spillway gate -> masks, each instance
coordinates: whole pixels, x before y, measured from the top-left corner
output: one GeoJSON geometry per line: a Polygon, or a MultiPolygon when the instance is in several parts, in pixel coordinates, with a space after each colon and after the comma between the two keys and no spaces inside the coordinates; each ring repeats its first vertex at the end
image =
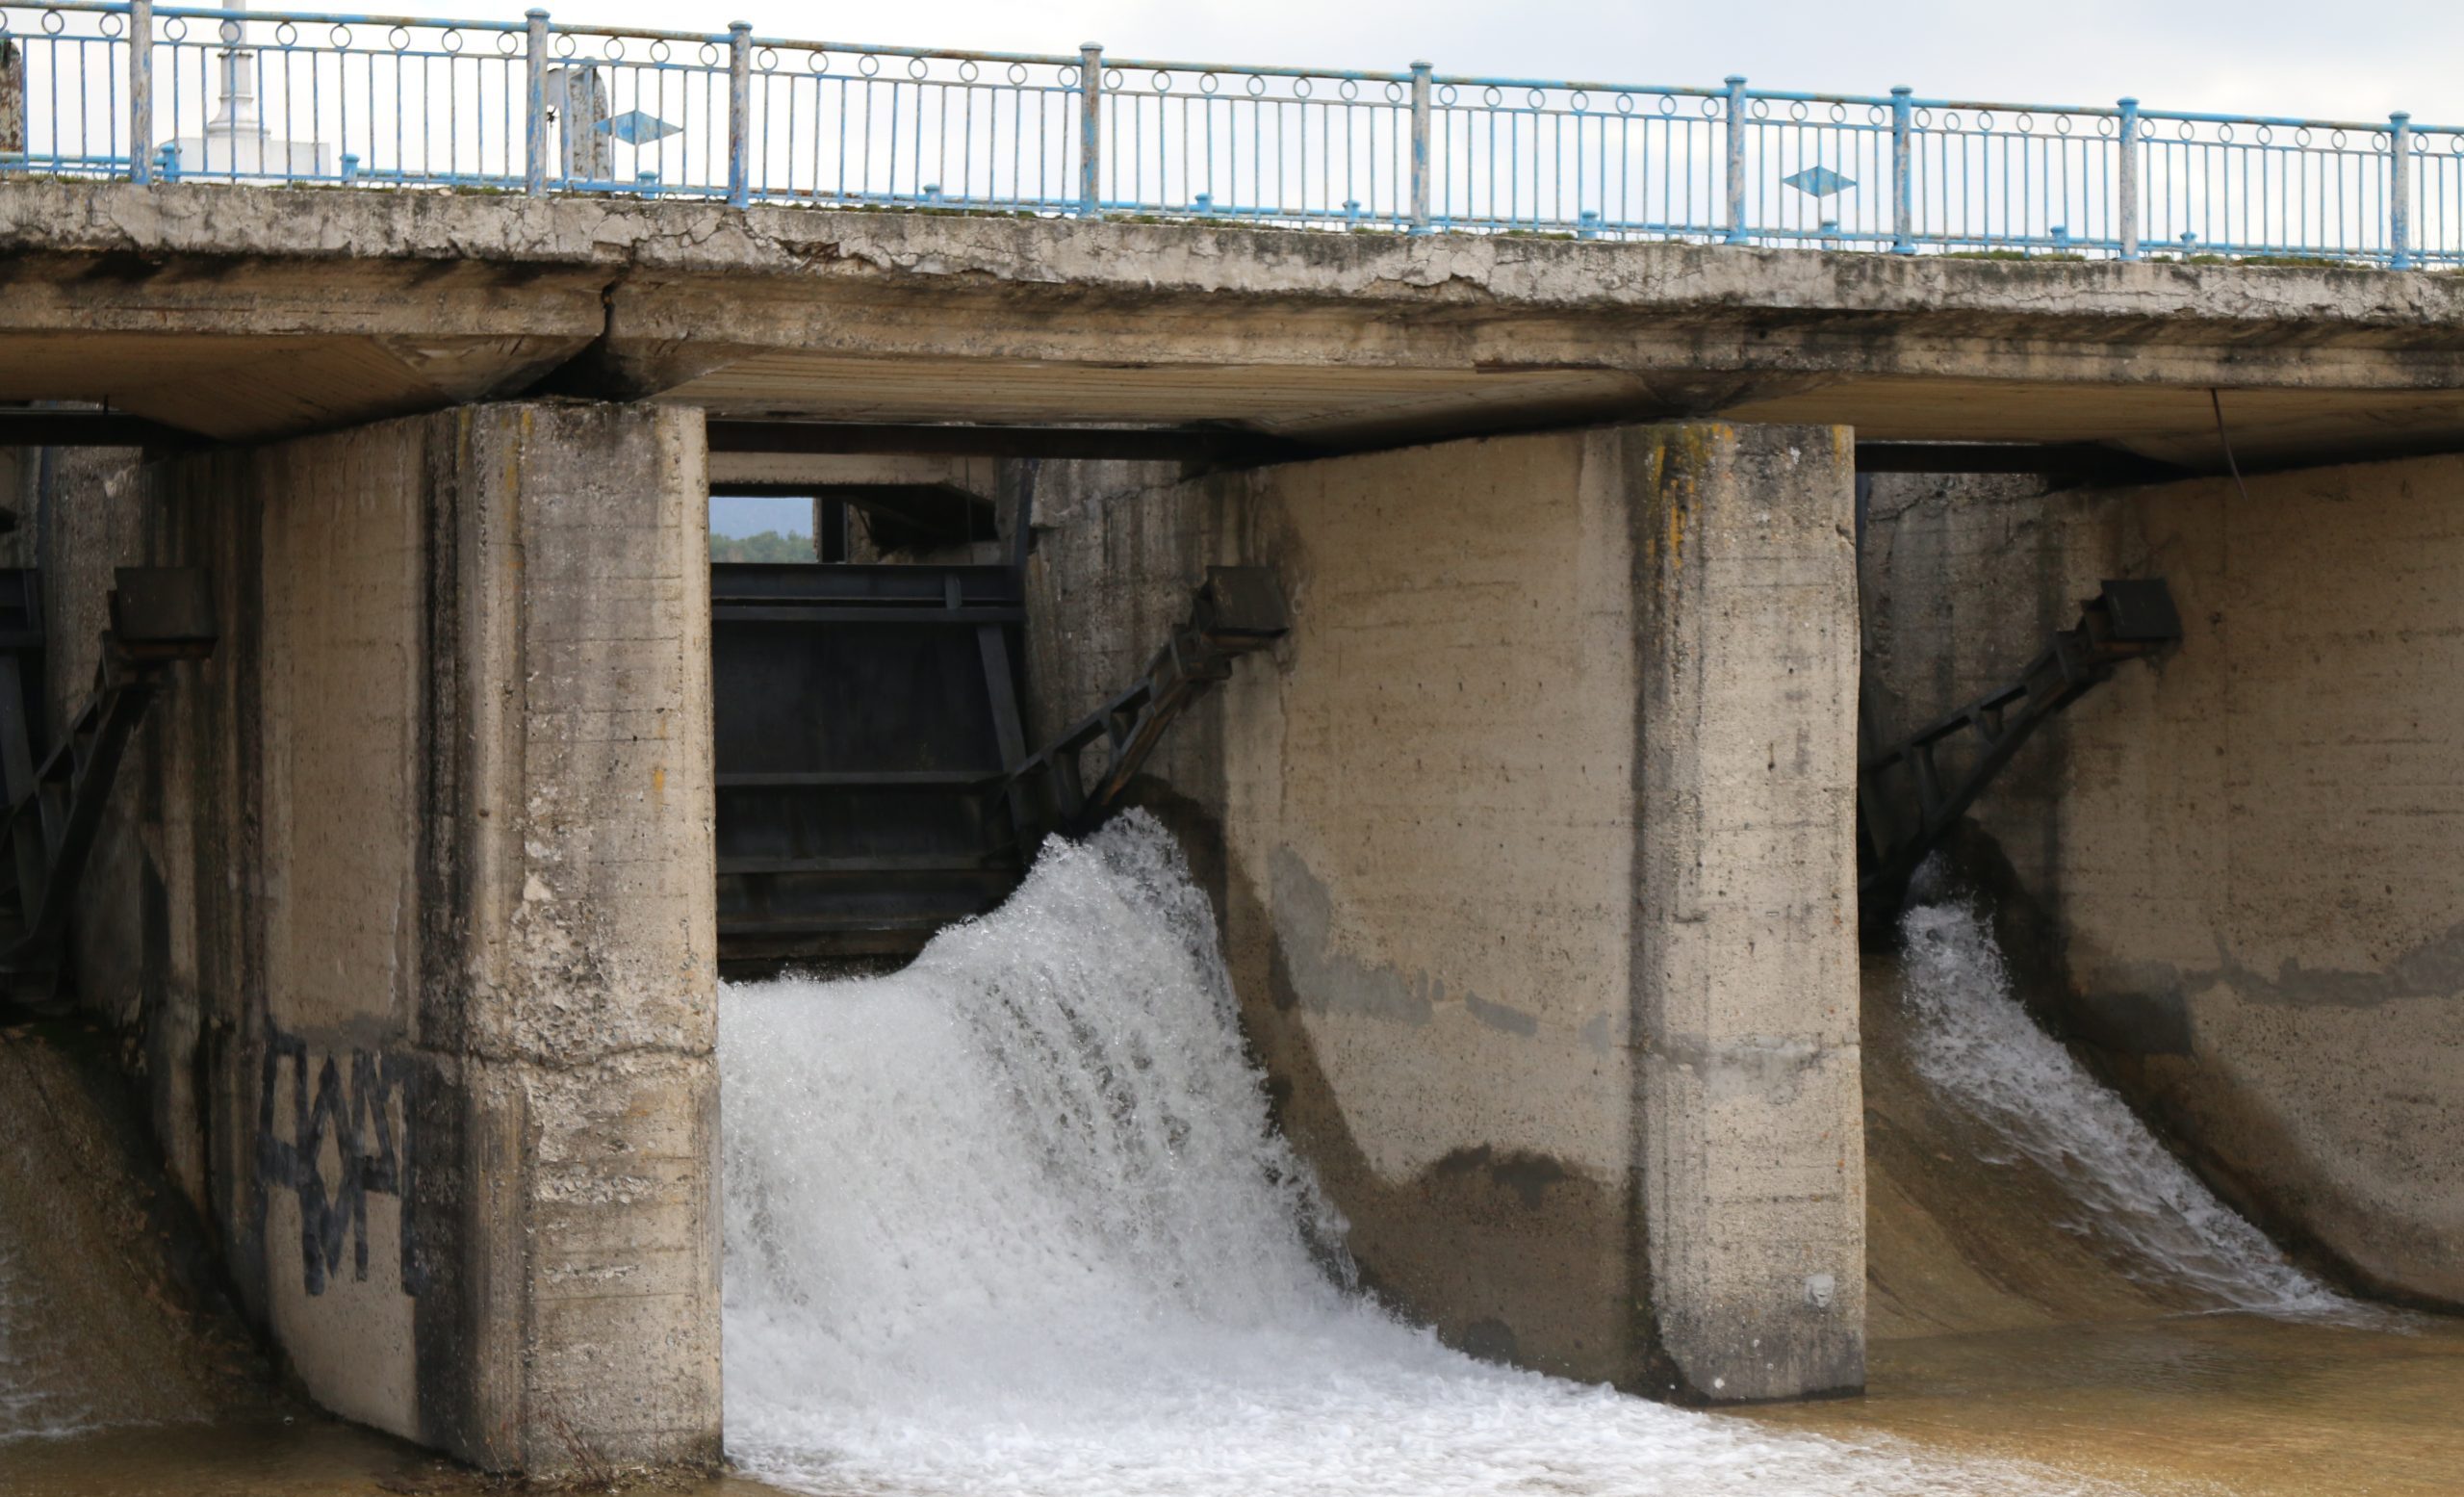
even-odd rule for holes
{"type": "Polygon", "coordinates": [[[1285,633],[1285,604],[1270,573],[1255,568],[1212,568],[1189,609],[1135,681],[1048,744],[1030,753],[1023,724],[1023,574],[1013,565],[717,563],[711,573],[718,931],[722,963],[740,971],[797,960],[910,955],[942,926],[993,908],[1016,884],[1044,835],[1084,832],[1123,802],[1140,766],[1178,715],[1245,656],[1285,633]]]}

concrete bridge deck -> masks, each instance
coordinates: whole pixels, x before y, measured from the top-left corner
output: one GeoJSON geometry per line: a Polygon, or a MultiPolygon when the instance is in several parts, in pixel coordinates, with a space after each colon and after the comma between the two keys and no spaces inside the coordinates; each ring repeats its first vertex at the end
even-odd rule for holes
{"type": "Polygon", "coordinates": [[[2099,443],[2202,470],[2218,466],[2210,389],[2222,390],[2245,461],[2294,463],[2464,447],[2464,277],[2331,268],[2020,262],[1464,236],[1340,235],[1241,227],[421,193],[25,183],[0,193],[0,400],[90,400],[220,440],[290,435],[473,400],[544,392],[673,402],[724,418],[852,422],[1112,425],[1257,432],[1326,452],[1570,424],[1699,418],[1854,426],[1861,438],[2099,443]]]}

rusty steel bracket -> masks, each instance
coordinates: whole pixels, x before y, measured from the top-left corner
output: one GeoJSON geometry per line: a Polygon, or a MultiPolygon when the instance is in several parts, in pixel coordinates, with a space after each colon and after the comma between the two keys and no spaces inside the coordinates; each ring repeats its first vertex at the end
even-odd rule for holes
{"type": "Polygon", "coordinates": [[[32,575],[22,573],[0,605],[0,793],[8,801],[0,838],[0,968],[20,1001],[44,999],[62,963],[67,916],[127,745],[173,664],[208,658],[217,642],[209,575],[199,568],[121,568],[116,571],[94,690],[71,718],[61,742],[38,763],[32,750],[38,706],[30,687],[39,680],[40,614],[32,575]]]}
{"type": "Polygon", "coordinates": [[[1133,778],[1172,722],[1212,685],[1228,678],[1236,658],[1268,647],[1290,632],[1288,608],[1272,570],[1261,567],[1210,567],[1186,620],[1175,628],[1136,683],[1045,746],[1013,766],[999,787],[1024,845],[1031,850],[1046,834],[1084,835],[1118,807],[1133,778]],[[1081,756],[1099,739],[1108,745],[1109,757],[1091,787],[1086,780],[1081,756]]]}
{"type": "Polygon", "coordinates": [[[1861,719],[1860,822],[1860,924],[1869,937],[1879,937],[1897,918],[1911,876],[2039,726],[2110,676],[2121,661],[2152,656],[2180,641],[2183,630],[2168,586],[2162,579],[2104,581],[2098,597],[2085,602],[2078,627],[2060,632],[2014,681],[1896,740],[1885,742],[1869,713],[1861,719]],[[1959,771],[1946,776],[1936,757],[1943,745],[1972,741],[1975,753],[1959,771]]]}

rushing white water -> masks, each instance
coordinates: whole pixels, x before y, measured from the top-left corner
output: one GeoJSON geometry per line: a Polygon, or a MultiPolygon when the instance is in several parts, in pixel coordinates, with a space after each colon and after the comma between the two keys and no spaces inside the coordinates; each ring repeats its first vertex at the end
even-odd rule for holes
{"type": "Polygon", "coordinates": [[[1912,905],[1902,916],[1905,958],[1902,996],[1915,1020],[1911,1055],[1917,1072],[1956,1106],[1983,1123],[2016,1151],[2062,1181],[2080,1210],[2072,1227],[2122,1248],[2143,1279],[2184,1286],[2225,1307],[2297,1318],[2375,1319],[2377,1313],[2339,1295],[2296,1266],[2261,1232],[2220,1201],[2145,1128],[2128,1107],[2033,1020],[2013,994],[2006,964],[1982,913],[1964,900],[1912,905]]]}
{"type": "Polygon", "coordinates": [[[1208,907],[1160,827],[1132,815],[1084,845],[1054,845],[1002,911],[941,936],[911,968],[887,978],[731,987],[722,997],[720,1043],[725,1115],[727,1430],[732,1456],[757,1476],[817,1492],[997,1493],[1125,1497],[1524,1493],[1787,1497],[2076,1491],[2010,1467],[1949,1466],[1896,1448],[1853,1447],[1654,1404],[1463,1357],[1347,1288],[1340,1225],[1269,1121],[1262,1078],[1245,1055],[1208,907]]]}

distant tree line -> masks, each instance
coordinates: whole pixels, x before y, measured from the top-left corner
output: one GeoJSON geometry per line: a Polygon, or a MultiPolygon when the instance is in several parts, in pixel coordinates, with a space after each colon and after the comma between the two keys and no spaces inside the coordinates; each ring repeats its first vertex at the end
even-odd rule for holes
{"type": "Polygon", "coordinates": [[[730,537],[713,530],[709,536],[709,557],[712,562],[810,562],[816,560],[816,552],[810,535],[787,534],[767,529],[745,537],[730,537]]]}

